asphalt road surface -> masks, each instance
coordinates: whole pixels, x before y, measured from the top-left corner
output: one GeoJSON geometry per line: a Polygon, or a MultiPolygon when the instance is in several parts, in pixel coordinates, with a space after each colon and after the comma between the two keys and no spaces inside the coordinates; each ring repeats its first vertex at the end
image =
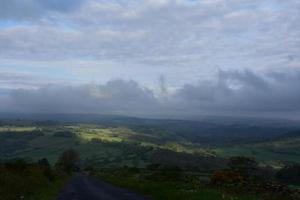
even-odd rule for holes
{"type": "Polygon", "coordinates": [[[60,194],[57,200],[151,200],[151,199],[137,194],[132,192],[125,189],[119,188],[110,184],[104,182],[100,180],[96,179],[83,175],[78,175],[68,184],[66,186],[60,194]]]}

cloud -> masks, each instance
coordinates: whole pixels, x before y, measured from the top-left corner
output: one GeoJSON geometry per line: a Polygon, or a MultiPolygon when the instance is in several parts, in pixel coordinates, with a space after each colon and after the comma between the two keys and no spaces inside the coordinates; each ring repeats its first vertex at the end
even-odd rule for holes
{"type": "MultiPolygon", "coordinates": [[[[163,97],[155,94],[155,91],[140,85],[136,81],[116,80],[110,81],[105,84],[92,84],[76,86],[60,86],[56,85],[48,86],[37,89],[26,89],[13,90],[8,98],[11,105],[5,109],[21,112],[43,113],[87,113],[110,114],[118,114],[148,117],[174,117],[189,118],[196,116],[211,114],[230,115],[247,115],[276,117],[276,113],[280,113],[280,117],[289,117],[289,115],[296,113],[300,114],[300,93],[297,87],[300,83],[300,71],[287,72],[265,73],[264,76],[258,75],[250,71],[219,71],[218,78],[214,81],[201,81],[195,85],[187,84],[173,92],[164,95],[163,97]]],[[[6,111],[3,107],[0,111],[6,111]]]]}
{"type": "Polygon", "coordinates": [[[299,84],[300,54],[300,16],[299,12],[300,4],[298,0],[281,1],[277,0],[242,0],[203,0],[199,1],[185,0],[109,0],[2,0],[0,6],[0,92],[8,105],[2,106],[1,110],[8,110],[35,112],[68,112],[125,113],[135,115],[181,115],[185,116],[210,113],[233,114],[247,114],[260,115],[264,112],[282,112],[286,113],[299,112],[299,95],[297,88],[299,84]],[[153,84],[162,73],[163,75],[157,87],[153,84]],[[106,81],[117,78],[123,78],[117,81],[106,81]],[[87,84],[93,81],[101,84],[87,84]],[[153,89],[160,88],[160,93],[153,89]],[[136,81],[125,81],[133,78],[136,81]],[[8,90],[13,92],[7,96],[8,90]]]}
{"type": "Polygon", "coordinates": [[[114,80],[116,81],[110,81],[103,85],[97,85],[93,84],[77,86],[60,86],[50,85],[34,90],[29,90],[23,89],[13,90],[10,96],[10,102],[13,102],[14,107],[13,110],[19,110],[19,112],[27,112],[66,113],[132,113],[139,110],[143,111],[147,111],[155,101],[152,93],[150,90],[140,87],[135,81],[114,80]]]}
{"type": "Polygon", "coordinates": [[[200,83],[194,86],[190,85],[186,85],[175,94],[182,102],[189,102],[185,104],[192,109],[197,109],[200,111],[209,111],[231,114],[229,113],[250,112],[255,112],[258,116],[260,112],[291,112],[300,110],[299,99],[300,101],[300,93],[295,86],[300,84],[300,74],[297,70],[292,73],[276,73],[266,74],[265,76],[257,75],[250,71],[244,71],[240,72],[234,71],[220,71],[218,80],[216,82],[200,83]]]}
{"type": "Polygon", "coordinates": [[[83,0],[1,0],[0,5],[0,20],[22,20],[20,21],[27,20],[31,20],[45,16],[49,12],[67,12],[72,10],[76,8],[81,5],[82,1],[83,0]]]}
{"type": "Polygon", "coordinates": [[[63,84],[66,82],[53,79],[49,79],[34,75],[30,73],[15,72],[5,71],[0,70],[0,90],[15,89],[17,88],[32,89],[53,84],[63,84]]]}
{"type": "MultiPolygon", "coordinates": [[[[62,13],[58,15],[51,15],[42,22],[34,22],[30,24],[18,24],[1,29],[0,39],[1,49],[0,59],[45,60],[49,62],[60,59],[65,60],[75,58],[95,60],[107,60],[147,65],[148,69],[155,66],[202,68],[212,68],[217,65],[226,68],[261,68],[299,66],[300,28],[297,23],[300,19],[298,12],[299,4],[296,0],[286,2],[278,1],[254,1],[250,0],[242,1],[187,1],[180,0],[168,1],[154,1],[146,0],[137,2],[133,0],[125,1],[86,0],[80,3],[67,1],[46,1],[30,0],[34,2],[25,5],[37,5],[62,13]],[[64,12],[74,7],[77,7],[76,12],[64,12]]],[[[22,13],[18,11],[14,14],[22,13]]],[[[9,3],[0,3],[4,5],[9,3]]]]}

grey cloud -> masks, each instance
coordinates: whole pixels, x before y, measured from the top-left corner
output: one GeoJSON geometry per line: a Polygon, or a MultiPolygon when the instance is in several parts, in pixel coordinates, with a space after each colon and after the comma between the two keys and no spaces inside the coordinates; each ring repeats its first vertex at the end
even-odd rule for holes
{"type": "Polygon", "coordinates": [[[198,108],[199,110],[216,111],[225,113],[244,112],[255,112],[257,113],[265,111],[273,112],[280,111],[300,111],[300,91],[296,88],[300,83],[300,74],[299,70],[296,70],[291,73],[266,73],[265,76],[259,75],[249,71],[244,71],[240,72],[234,71],[220,72],[218,80],[214,83],[209,83],[209,85],[201,83],[195,86],[187,85],[177,92],[176,94],[182,102],[191,100],[192,104],[190,104],[191,108],[198,108]]]}
{"type": "MultiPolygon", "coordinates": [[[[158,115],[179,113],[185,115],[207,113],[221,113],[225,114],[251,112],[259,116],[261,112],[299,112],[299,89],[300,45],[300,16],[298,0],[283,1],[279,0],[243,0],[214,1],[208,0],[195,1],[173,0],[146,0],[142,1],[130,0],[126,1],[88,0],[64,1],[52,0],[2,0],[0,4],[0,19],[30,21],[30,23],[18,23],[0,27],[0,67],[6,65],[7,61],[16,61],[9,66],[30,66],[34,61],[43,63],[41,67],[51,76],[57,76],[53,71],[58,63],[63,63],[60,67],[67,71],[77,64],[83,73],[79,73],[81,81],[86,82],[93,78],[88,77],[99,75],[98,80],[106,80],[112,77],[130,77],[138,76],[139,82],[119,80],[100,85],[89,85],[73,86],[63,86],[55,83],[56,80],[43,80],[44,77],[32,78],[0,74],[1,87],[7,95],[5,84],[11,88],[29,88],[30,85],[40,89],[15,90],[6,98],[5,102],[11,102],[7,109],[34,111],[89,112],[122,112],[130,114],[149,114],[158,115]],[[157,95],[156,91],[141,86],[140,82],[148,83],[162,73],[171,81],[167,84],[162,78],[158,87],[164,95],[157,95]],[[215,77],[210,76],[216,71],[219,71],[215,77]],[[106,74],[104,68],[111,68],[106,74]],[[113,63],[108,66],[103,66],[107,63],[113,63]],[[197,84],[194,82],[201,79],[197,84]],[[92,72],[87,71],[92,68],[92,72]]],[[[71,73],[65,76],[75,75],[71,73]]]]}
{"type": "Polygon", "coordinates": [[[143,87],[134,81],[117,80],[111,81],[101,85],[93,84],[77,86],[51,86],[43,87],[37,90],[14,90],[9,97],[9,101],[12,105],[13,109],[22,112],[86,113],[117,114],[163,117],[170,116],[185,118],[195,115],[212,114],[232,115],[253,114],[258,117],[262,114],[268,113],[270,117],[276,117],[276,113],[281,113],[280,117],[288,117],[290,113],[300,113],[300,93],[297,87],[300,83],[300,71],[295,70],[293,73],[279,72],[275,75],[271,73],[266,73],[262,76],[249,71],[222,71],[218,76],[217,81],[202,81],[194,85],[188,84],[180,88],[164,97],[155,95],[155,91],[148,88],[143,87]]]}
{"type": "Polygon", "coordinates": [[[136,82],[132,81],[114,80],[116,81],[110,81],[103,85],[96,85],[94,84],[78,86],[48,86],[35,90],[27,90],[23,89],[15,90],[11,93],[10,97],[15,109],[16,107],[21,112],[33,112],[76,113],[132,113],[140,110],[144,111],[148,110],[155,101],[152,93],[150,90],[140,87],[136,82]]]}

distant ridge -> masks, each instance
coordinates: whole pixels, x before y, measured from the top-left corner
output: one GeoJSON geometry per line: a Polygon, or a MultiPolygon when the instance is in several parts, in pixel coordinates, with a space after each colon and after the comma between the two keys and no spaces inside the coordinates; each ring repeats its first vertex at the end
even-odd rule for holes
{"type": "Polygon", "coordinates": [[[233,125],[233,126],[241,124],[249,126],[256,126],[279,127],[299,127],[300,130],[300,121],[284,119],[257,118],[253,117],[243,117],[221,116],[203,116],[196,118],[185,119],[167,118],[148,118],[132,116],[119,115],[97,114],[79,114],[55,113],[51,114],[41,113],[0,113],[0,120],[8,119],[15,120],[32,120],[45,121],[47,120],[61,122],[72,122],[76,123],[81,122],[88,123],[107,122],[111,122],[126,121],[126,123],[132,122],[135,123],[143,123],[152,121],[153,122],[189,122],[210,124],[225,125],[233,125]]]}

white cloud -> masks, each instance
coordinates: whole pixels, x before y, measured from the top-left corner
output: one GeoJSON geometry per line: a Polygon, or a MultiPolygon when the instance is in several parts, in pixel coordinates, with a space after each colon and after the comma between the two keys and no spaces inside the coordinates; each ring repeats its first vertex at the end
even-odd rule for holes
{"type": "Polygon", "coordinates": [[[67,12],[56,15],[49,15],[45,20],[34,22],[30,25],[18,25],[6,28],[2,28],[0,36],[1,50],[0,58],[19,59],[43,59],[50,62],[54,59],[87,58],[97,60],[108,60],[137,63],[148,63],[149,67],[165,65],[169,67],[191,67],[195,66],[199,69],[216,65],[223,67],[232,66],[245,68],[270,67],[269,60],[273,61],[271,67],[286,67],[281,64],[288,56],[292,56],[299,62],[298,53],[300,49],[299,38],[299,26],[295,25],[300,18],[296,11],[299,6],[296,0],[285,3],[278,1],[225,1],[197,1],[191,5],[185,3],[189,1],[111,1],[89,0],[82,4],[76,12],[67,12]]]}

